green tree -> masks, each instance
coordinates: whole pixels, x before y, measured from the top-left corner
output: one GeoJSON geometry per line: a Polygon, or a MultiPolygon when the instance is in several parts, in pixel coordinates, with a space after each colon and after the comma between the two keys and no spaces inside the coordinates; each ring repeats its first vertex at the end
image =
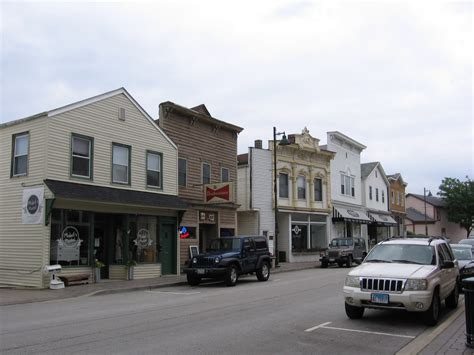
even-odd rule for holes
{"type": "Polygon", "coordinates": [[[468,237],[473,229],[474,215],[474,181],[471,181],[468,176],[465,181],[461,181],[456,178],[446,178],[442,180],[442,183],[439,187],[440,192],[437,192],[439,196],[444,199],[449,221],[459,223],[462,228],[466,229],[468,237]]]}

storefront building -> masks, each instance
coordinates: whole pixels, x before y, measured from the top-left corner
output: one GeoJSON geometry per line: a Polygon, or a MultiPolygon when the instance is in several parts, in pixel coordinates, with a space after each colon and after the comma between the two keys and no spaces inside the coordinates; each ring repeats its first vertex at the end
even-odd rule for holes
{"type": "Polygon", "coordinates": [[[382,240],[392,236],[393,229],[397,224],[389,210],[389,190],[390,184],[388,179],[380,162],[361,163],[362,189],[362,201],[364,206],[371,221],[368,227],[369,247],[372,247],[382,240]]]}
{"type": "Polygon", "coordinates": [[[178,168],[178,175],[179,197],[187,203],[188,207],[180,223],[180,266],[184,268],[190,256],[190,246],[197,246],[200,252],[205,251],[210,240],[222,236],[232,236],[238,233],[237,228],[236,211],[238,206],[235,202],[237,171],[237,141],[238,135],[243,129],[237,126],[224,122],[213,117],[203,104],[190,109],[171,102],[160,103],[159,125],[163,130],[177,145],[179,149],[178,168]]]}
{"type": "Polygon", "coordinates": [[[323,148],[335,153],[335,157],[331,162],[331,190],[332,210],[331,239],[338,238],[349,238],[360,237],[365,239],[368,246],[368,240],[367,236],[368,230],[367,226],[371,221],[362,204],[361,169],[360,156],[362,151],[367,147],[338,131],[327,132],[327,145],[323,148]]]}
{"type": "Polygon", "coordinates": [[[395,173],[397,174],[387,175],[390,185],[390,191],[389,195],[390,203],[390,210],[397,224],[392,227],[392,236],[407,236],[406,223],[406,214],[405,199],[406,189],[407,183],[403,179],[400,173],[395,173]]]}
{"type": "Polygon", "coordinates": [[[1,165],[10,168],[1,170],[0,183],[0,240],[2,247],[0,251],[0,285],[38,287],[48,287],[50,277],[43,272],[45,265],[57,264],[62,265],[61,276],[88,274],[93,281],[95,268],[100,265],[101,278],[123,279],[132,274],[127,272],[126,265],[132,266],[133,278],[145,278],[177,273],[179,262],[179,243],[177,225],[187,205],[177,196],[177,147],[124,88],[113,91],[30,117],[0,125],[1,149],[1,165]]]}

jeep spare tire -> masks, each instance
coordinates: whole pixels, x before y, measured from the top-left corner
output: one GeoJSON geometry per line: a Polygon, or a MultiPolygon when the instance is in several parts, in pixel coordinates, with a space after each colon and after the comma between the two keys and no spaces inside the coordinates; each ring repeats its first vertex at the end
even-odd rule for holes
{"type": "Polygon", "coordinates": [[[267,261],[263,261],[261,267],[256,271],[257,279],[260,281],[266,281],[269,279],[270,273],[270,266],[268,262],[267,261]]]}

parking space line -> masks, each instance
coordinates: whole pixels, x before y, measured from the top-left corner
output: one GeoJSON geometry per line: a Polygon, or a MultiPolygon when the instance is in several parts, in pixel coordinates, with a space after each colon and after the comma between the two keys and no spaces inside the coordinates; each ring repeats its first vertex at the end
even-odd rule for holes
{"type": "Polygon", "coordinates": [[[411,336],[407,335],[397,334],[378,332],[369,331],[352,329],[335,327],[328,326],[326,325],[331,324],[331,322],[326,322],[314,327],[306,329],[305,332],[309,332],[313,331],[317,329],[329,329],[343,331],[355,332],[369,334],[388,336],[406,338],[413,339],[417,337],[415,336],[411,336]]]}
{"type": "Polygon", "coordinates": [[[160,293],[164,294],[181,295],[193,295],[202,293],[200,292],[178,292],[160,291],[146,291],[144,292],[151,293],[160,293]]]}
{"type": "Polygon", "coordinates": [[[317,329],[325,326],[329,324],[331,324],[331,322],[326,322],[314,327],[306,329],[305,332],[311,332],[317,329]]]}

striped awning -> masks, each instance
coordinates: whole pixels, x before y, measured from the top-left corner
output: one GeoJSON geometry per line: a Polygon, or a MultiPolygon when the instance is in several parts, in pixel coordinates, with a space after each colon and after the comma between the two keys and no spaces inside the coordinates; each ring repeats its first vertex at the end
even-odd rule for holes
{"type": "Polygon", "coordinates": [[[389,215],[381,214],[370,212],[369,213],[369,217],[370,215],[371,220],[377,224],[389,226],[391,225],[395,225],[398,223],[389,215]]]}
{"type": "Polygon", "coordinates": [[[359,209],[352,208],[334,207],[333,210],[333,222],[343,221],[347,221],[364,224],[368,224],[372,222],[365,212],[359,209]]]}

